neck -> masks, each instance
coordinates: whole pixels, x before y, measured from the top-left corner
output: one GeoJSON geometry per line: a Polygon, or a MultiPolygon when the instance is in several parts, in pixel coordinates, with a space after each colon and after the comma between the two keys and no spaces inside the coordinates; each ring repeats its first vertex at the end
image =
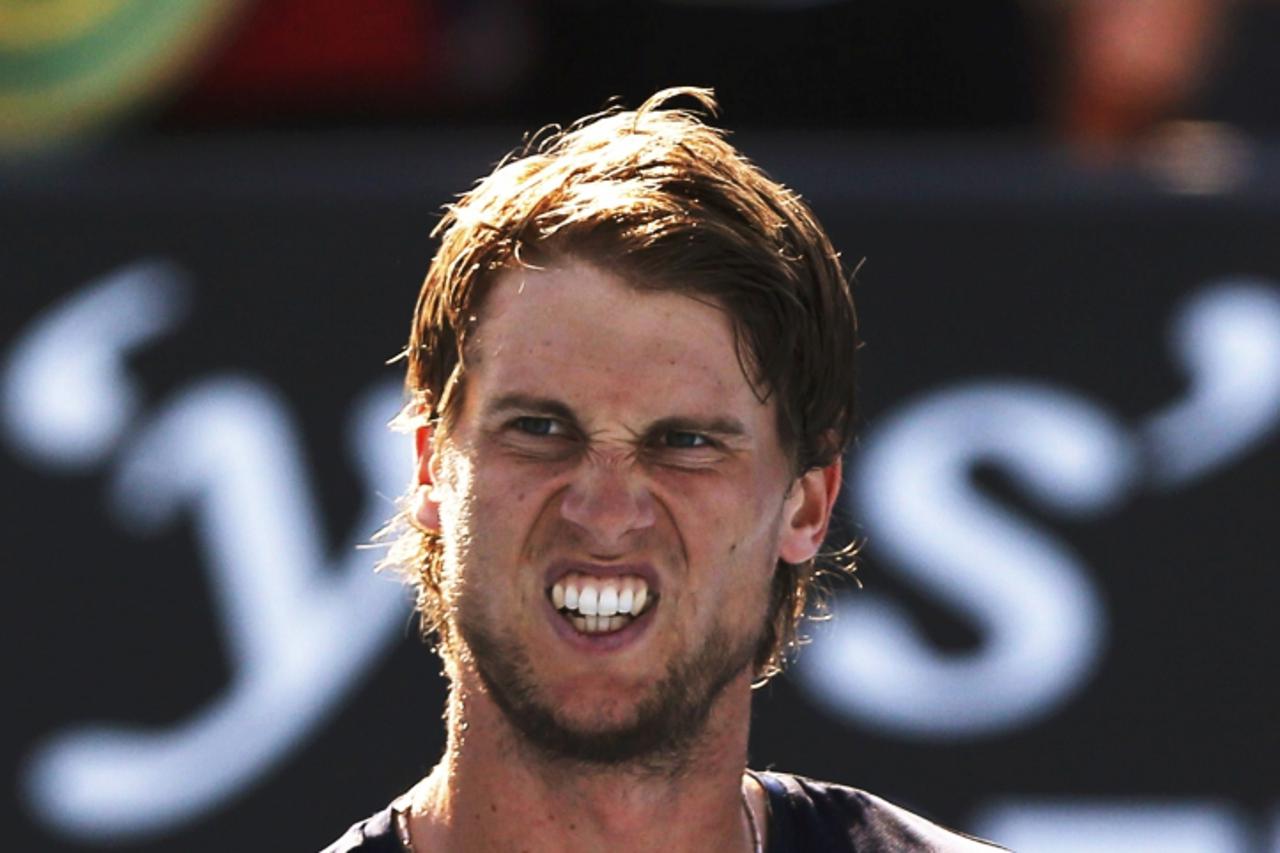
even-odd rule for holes
{"type": "Polygon", "coordinates": [[[445,755],[430,775],[415,789],[410,831],[416,850],[474,851],[504,849],[547,851],[662,849],[671,853],[687,850],[751,851],[751,829],[743,810],[742,777],[745,768],[750,715],[750,676],[745,672],[727,685],[713,707],[704,731],[687,754],[653,762],[613,765],[591,765],[545,756],[525,743],[483,690],[470,690],[455,681],[448,707],[449,735],[445,755]]]}

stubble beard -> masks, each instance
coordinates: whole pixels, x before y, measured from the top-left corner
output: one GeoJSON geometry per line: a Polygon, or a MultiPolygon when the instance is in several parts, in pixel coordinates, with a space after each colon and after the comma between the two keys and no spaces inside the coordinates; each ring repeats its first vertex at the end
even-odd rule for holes
{"type": "Polygon", "coordinates": [[[724,627],[718,624],[695,653],[670,661],[663,676],[637,705],[629,720],[611,727],[589,728],[564,720],[540,693],[528,655],[515,637],[490,630],[477,620],[458,620],[457,631],[470,650],[475,669],[490,696],[525,744],[548,762],[567,762],[594,769],[623,769],[648,775],[678,775],[696,754],[700,737],[706,728],[712,708],[729,683],[751,665],[763,630],[735,641],[724,627]]]}

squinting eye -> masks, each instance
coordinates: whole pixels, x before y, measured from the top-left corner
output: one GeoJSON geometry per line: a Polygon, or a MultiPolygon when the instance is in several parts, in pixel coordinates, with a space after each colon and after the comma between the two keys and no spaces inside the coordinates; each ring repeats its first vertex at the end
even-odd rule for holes
{"type": "Polygon", "coordinates": [[[546,417],[523,416],[515,419],[511,424],[519,431],[534,435],[550,435],[561,434],[565,431],[555,419],[546,417]]]}
{"type": "Polygon", "coordinates": [[[665,437],[665,442],[666,446],[674,448],[696,448],[710,445],[710,440],[705,436],[697,433],[676,431],[674,432],[668,432],[665,437]]]}

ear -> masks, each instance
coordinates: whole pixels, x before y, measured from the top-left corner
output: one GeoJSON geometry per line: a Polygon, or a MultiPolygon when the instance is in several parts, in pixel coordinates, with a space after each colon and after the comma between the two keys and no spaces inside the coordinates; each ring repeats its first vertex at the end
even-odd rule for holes
{"type": "Polygon", "coordinates": [[[434,450],[434,436],[432,428],[428,426],[419,426],[414,431],[416,460],[416,487],[410,508],[411,521],[414,525],[427,532],[438,532],[440,528],[439,519],[439,504],[434,498],[435,489],[434,450]]]}
{"type": "Polygon", "coordinates": [[[838,455],[830,465],[805,472],[792,484],[791,492],[786,499],[779,548],[779,558],[789,563],[797,564],[806,562],[815,556],[825,539],[834,505],[842,480],[842,459],[838,455]]]}

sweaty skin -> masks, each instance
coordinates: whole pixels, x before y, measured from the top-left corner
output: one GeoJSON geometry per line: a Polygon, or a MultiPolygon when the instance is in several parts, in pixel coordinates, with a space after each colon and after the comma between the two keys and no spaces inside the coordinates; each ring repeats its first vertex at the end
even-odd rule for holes
{"type": "MultiPolygon", "coordinates": [[[[415,792],[410,831],[418,850],[750,849],[750,836],[740,799],[749,727],[751,660],[767,616],[770,581],[778,559],[803,563],[822,543],[839,481],[839,463],[797,476],[778,438],[774,403],[761,401],[742,372],[728,319],[717,307],[674,292],[637,289],[617,276],[585,263],[568,261],[539,270],[512,269],[493,284],[468,347],[462,402],[448,429],[420,441],[418,522],[442,533],[445,548],[444,585],[450,629],[462,641],[449,666],[452,683],[447,754],[415,792]],[[645,588],[648,600],[640,616],[588,631],[556,602],[556,581],[598,591],[645,588]]],[[[762,793],[749,781],[745,786],[763,820],[762,793]]]]}

